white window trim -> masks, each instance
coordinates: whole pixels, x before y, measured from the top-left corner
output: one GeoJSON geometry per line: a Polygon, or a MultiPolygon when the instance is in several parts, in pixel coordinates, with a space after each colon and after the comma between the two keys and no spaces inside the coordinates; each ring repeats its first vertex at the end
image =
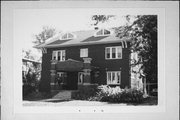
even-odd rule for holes
{"type": "Polygon", "coordinates": [[[108,36],[112,35],[113,32],[111,30],[107,29],[100,29],[96,32],[95,32],[94,36],[97,37],[104,36],[108,36]],[[96,34],[100,31],[103,30],[103,34],[102,35],[98,35],[96,34]],[[104,34],[104,30],[106,30],[110,32],[110,34],[104,34]]]}
{"type": "Polygon", "coordinates": [[[60,38],[61,40],[65,40],[74,39],[76,38],[76,35],[70,32],[68,32],[63,34],[62,34],[60,38]],[[67,38],[63,39],[62,37],[66,34],[67,34],[67,38]],[[72,34],[73,35],[72,39],[71,37],[70,39],[68,34],[72,34]]]}
{"type": "Polygon", "coordinates": [[[54,60],[54,59],[53,56],[54,58],[53,53],[55,52],[56,60],[60,61],[65,61],[66,57],[66,51],[65,50],[57,50],[57,51],[53,51],[52,54],[52,60],[54,60]],[[60,52],[61,56],[60,60],[58,60],[58,52],[60,52]],[[64,60],[61,58],[63,58],[62,54],[63,56],[63,51],[65,52],[65,59],[64,60]]]}
{"type": "Polygon", "coordinates": [[[80,51],[80,56],[81,58],[86,57],[88,57],[88,48],[81,48],[80,51]],[[84,53],[84,49],[86,51],[87,49],[87,54],[85,51],[84,53]]]}
{"type": "Polygon", "coordinates": [[[121,71],[107,71],[106,73],[107,85],[120,85],[121,83],[121,71]],[[115,73],[115,77],[116,83],[111,83],[112,81],[112,74],[114,73],[115,73]],[[117,73],[120,73],[120,79],[119,83],[117,83],[118,79],[117,81],[117,73]],[[110,79],[111,82],[108,81],[108,73],[110,73],[111,75],[111,81],[110,79]]]}
{"type": "Polygon", "coordinates": [[[105,59],[110,60],[108,59],[122,59],[122,50],[122,46],[112,46],[114,47],[105,47],[105,59]],[[115,48],[116,50],[116,54],[115,52],[116,56],[115,58],[112,58],[112,48],[115,48]],[[107,58],[107,56],[106,49],[109,48],[110,48],[110,58],[107,58]],[[120,47],[121,49],[121,57],[119,58],[118,58],[118,54],[117,49],[120,47]]]}

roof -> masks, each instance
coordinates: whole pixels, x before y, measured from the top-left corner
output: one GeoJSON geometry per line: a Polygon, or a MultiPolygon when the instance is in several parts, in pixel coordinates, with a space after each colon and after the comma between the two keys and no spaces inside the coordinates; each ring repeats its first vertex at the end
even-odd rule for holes
{"type": "MultiPolygon", "coordinates": [[[[99,30],[88,30],[86,31],[82,31],[70,32],[76,36],[74,39],[64,40],[60,40],[60,38],[62,35],[62,33],[60,33],[57,35],[45,41],[47,42],[38,45],[34,47],[36,48],[40,48],[44,47],[45,48],[62,47],[72,46],[85,45],[95,44],[110,43],[114,43],[122,41],[126,41],[131,40],[127,38],[123,38],[121,39],[114,34],[112,34],[108,36],[96,36],[95,38],[94,34],[99,30]]],[[[111,31],[113,32],[112,29],[111,31]]]]}
{"type": "Polygon", "coordinates": [[[42,62],[34,60],[26,58],[22,58],[22,61],[25,62],[30,62],[42,64],[40,63],[42,62]]]}
{"type": "MultiPolygon", "coordinates": [[[[56,70],[63,71],[82,71],[84,68],[84,62],[75,60],[73,59],[68,59],[68,60],[57,62],[56,66],[56,70]]],[[[91,66],[91,69],[94,70],[99,69],[97,67],[91,66]]]]}

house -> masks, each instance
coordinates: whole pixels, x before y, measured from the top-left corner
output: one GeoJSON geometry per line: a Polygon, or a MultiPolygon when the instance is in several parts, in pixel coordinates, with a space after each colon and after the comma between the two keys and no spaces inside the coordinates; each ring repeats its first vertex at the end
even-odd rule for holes
{"type": "Polygon", "coordinates": [[[115,33],[113,29],[97,29],[93,30],[83,31],[69,32],[65,32],[55,36],[49,39],[44,43],[34,46],[39,49],[42,49],[43,53],[42,60],[42,69],[41,76],[40,91],[45,91],[47,92],[51,90],[57,89],[76,90],[83,86],[85,87],[95,85],[102,85],[119,86],[122,88],[127,87],[131,87],[130,58],[130,49],[129,49],[131,38],[122,38],[116,37],[115,33]],[[59,89],[56,79],[58,75],[61,79],[61,86],[59,89]]]}

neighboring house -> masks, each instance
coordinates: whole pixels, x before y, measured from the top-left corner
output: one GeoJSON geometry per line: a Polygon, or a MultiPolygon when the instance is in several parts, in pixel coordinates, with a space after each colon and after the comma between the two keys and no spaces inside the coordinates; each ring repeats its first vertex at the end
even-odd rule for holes
{"type": "Polygon", "coordinates": [[[62,33],[53,37],[49,39],[44,43],[34,47],[42,49],[43,53],[42,60],[42,67],[41,78],[40,91],[49,91],[55,89],[57,85],[56,76],[60,76],[62,81],[61,85],[62,85],[61,89],[73,90],[77,90],[81,86],[90,86],[95,84],[100,85],[120,86],[122,88],[131,87],[131,79],[130,56],[130,48],[129,50],[130,42],[131,38],[125,38],[121,39],[115,36],[115,32],[111,29],[98,29],[96,30],[82,31],[62,33]]]}
{"type": "MultiPolygon", "coordinates": [[[[28,73],[30,68],[32,71],[33,72],[37,71],[35,72],[39,71],[40,73],[41,69],[41,62],[39,61],[33,60],[26,58],[22,58],[22,76],[24,81],[23,82],[23,83],[27,81],[24,80],[26,80],[26,76],[28,73]]],[[[38,78],[41,79],[39,78],[40,76],[39,74],[38,78]]]]}

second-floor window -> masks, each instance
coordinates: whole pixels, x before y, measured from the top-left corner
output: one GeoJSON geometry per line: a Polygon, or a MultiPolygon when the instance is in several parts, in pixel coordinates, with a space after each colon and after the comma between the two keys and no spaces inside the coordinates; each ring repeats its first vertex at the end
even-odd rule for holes
{"type": "Polygon", "coordinates": [[[60,50],[56,51],[53,51],[52,58],[52,60],[65,61],[65,50],[60,50]]]}
{"type": "Polygon", "coordinates": [[[122,59],[122,47],[120,46],[117,46],[113,47],[106,47],[105,50],[105,58],[108,59],[122,59]]]}
{"type": "Polygon", "coordinates": [[[80,57],[88,57],[88,48],[82,48],[84,49],[80,49],[80,57]]]}
{"type": "Polygon", "coordinates": [[[112,32],[106,29],[100,29],[100,30],[96,32],[95,36],[98,36],[96,37],[101,36],[109,36],[111,33],[112,32]]]}
{"type": "Polygon", "coordinates": [[[65,34],[60,38],[63,40],[73,39],[74,37],[75,36],[71,33],[67,33],[65,34]]]}

